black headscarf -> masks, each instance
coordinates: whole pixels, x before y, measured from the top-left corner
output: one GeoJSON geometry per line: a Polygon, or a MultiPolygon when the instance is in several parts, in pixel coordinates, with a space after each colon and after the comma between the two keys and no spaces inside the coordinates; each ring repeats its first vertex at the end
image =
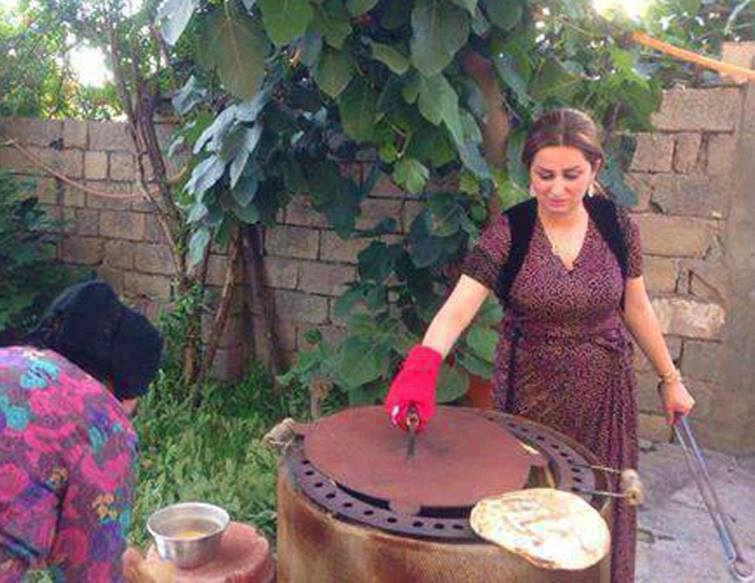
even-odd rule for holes
{"type": "Polygon", "coordinates": [[[25,339],[27,343],[54,350],[103,382],[109,381],[113,383],[115,396],[120,400],[129,399],[142,395],[158,369],[162,347],[162,340],[157,331],[145,317],[123,305],[108,284],[98,279],[73,285],[62,292],[49,307],[37,326],[25,339]]]}

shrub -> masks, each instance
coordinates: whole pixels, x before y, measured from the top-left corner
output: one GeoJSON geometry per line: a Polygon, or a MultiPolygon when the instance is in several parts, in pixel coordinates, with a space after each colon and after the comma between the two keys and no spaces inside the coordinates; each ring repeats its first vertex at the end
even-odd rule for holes
{"type": "Polygon", "coordinates": [[[55,245],[60,239],[58,232],[62,224],[48,217],[38,203],[37,199],[31,195],[33,184],[19,181],[7,173],[0,171],[0,345],[13,343],[35,323],[49,302],[67,285],[72,281],[72,271],[55,260],[55,245]]]}

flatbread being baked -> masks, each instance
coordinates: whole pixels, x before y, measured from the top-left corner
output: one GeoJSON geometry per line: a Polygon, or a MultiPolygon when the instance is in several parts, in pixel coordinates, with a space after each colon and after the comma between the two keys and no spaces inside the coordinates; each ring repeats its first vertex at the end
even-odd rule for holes
{"type": "Polygon", "coordinates": [[[483,499],[474,506],[470,516],[471,526],[478,535],[522,557],[539,567],[548,569],[583,570],[600,561],[610,551],[610,533],[604,520],[596,510],[580,497],[574,494],[550,488],[534,488],[511,492],[498,496],[483,499]]]}

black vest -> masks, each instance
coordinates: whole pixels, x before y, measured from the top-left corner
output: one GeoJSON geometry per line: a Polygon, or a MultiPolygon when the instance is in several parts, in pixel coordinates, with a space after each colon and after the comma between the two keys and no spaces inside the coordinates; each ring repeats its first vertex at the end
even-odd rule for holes
{"type": "MultiPolygon", "coordinates": [[[[498,275],[495,291],[504,306],[508,305],[510,290],[520,270],[528,252],[537,217],[537,202],[535,198],[531,198],[510,208],[504,213],[507,217],[511,235],[511,244],[507,260],[498,275]]],[[[625,284],[627,279],[628,261],[628,251],[624,235],[619,225],[616,203],[602,195],[584,198],[584,204],[592,221],[607,244],[617,261],[625,284]]],[[[621,306],[624,307],[624,293],[622,293],[621,306]]]]}

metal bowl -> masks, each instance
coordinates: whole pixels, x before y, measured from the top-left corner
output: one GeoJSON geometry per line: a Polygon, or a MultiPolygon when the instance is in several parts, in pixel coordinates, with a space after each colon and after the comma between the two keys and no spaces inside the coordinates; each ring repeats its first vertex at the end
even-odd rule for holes
{"type": "Polygon", "coordinates": [[[173,562],[177,567],[188,569],[197,567],[212,560],[218,551],[222,537],[230,521],[228,513],[224,509],[211,504],[198,502],[177,503],[154,512],[147,521],[147,528],[154,540],[157,551],[161,559],[173,562]]]}

